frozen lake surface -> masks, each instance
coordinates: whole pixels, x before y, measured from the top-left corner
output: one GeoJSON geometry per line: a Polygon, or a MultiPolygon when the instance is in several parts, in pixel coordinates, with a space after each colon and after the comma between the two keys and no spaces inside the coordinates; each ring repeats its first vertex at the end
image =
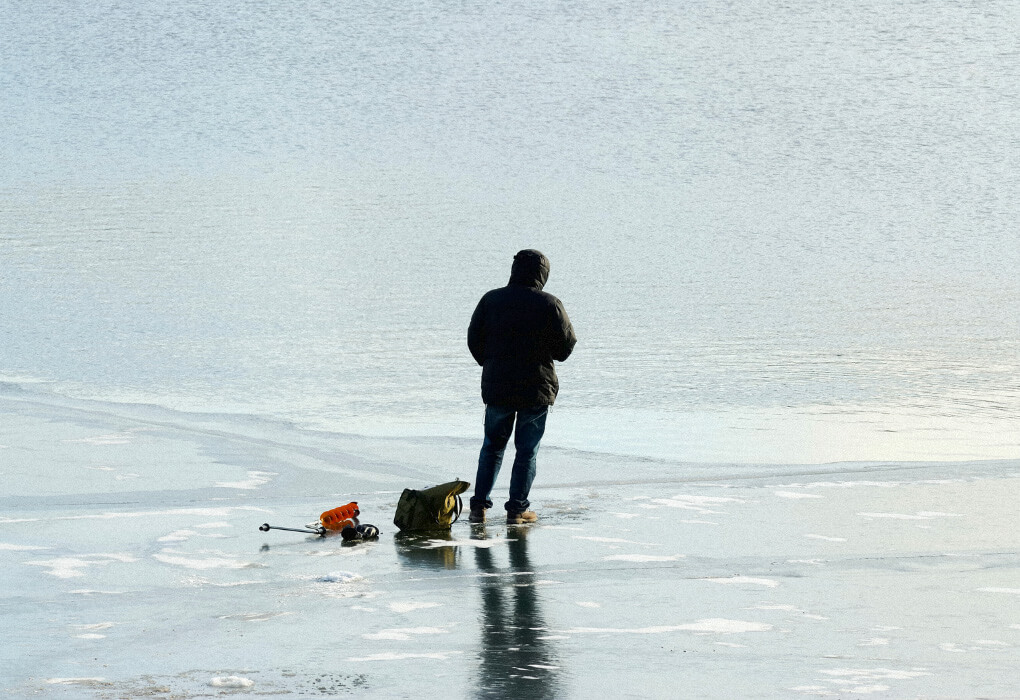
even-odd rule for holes
{"type": "Polygon", "coordinates": [[[435,482],[436,464],[469,462],[474,441],[385,440],[310,433],[272,425],[66,401],[56,404],[5,395],[0,439],[7,464],[16,464],[14,488],[0,499],[0,607],[7,638],[0,664],[4,692],[13,697],[204,697],[235,693],[247,696],[409,697],[441,691],[453,697],[589,697],[610,686],[622,697],[673,697],[694,688],[698,697],[1014,697],[1020,652],[1015,505],[1020,483],[1017,462],[836,464],[801,467],[665,464],[641,470],[640,460],[614,459],[630,478],[607,479],[606,457],[562,449],[549,450],[543,460],[561,483],[542,482],[533,494],[542,521],[526,527],[458,522],[448,535],[399,536],[389,522],[401,487],[435,482]],[[380,540],[356,544],[286,532],[258,532],[261,522],[300,527],[324,509],[358,499],[365,520],[382,528],[380,540]],[[60,464],[64,479],[42,478],[51,464],[60,464]]]}

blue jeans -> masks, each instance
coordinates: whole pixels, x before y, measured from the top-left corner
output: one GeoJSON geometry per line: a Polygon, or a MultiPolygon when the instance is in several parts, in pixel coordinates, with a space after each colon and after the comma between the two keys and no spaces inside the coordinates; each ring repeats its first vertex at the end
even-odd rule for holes
{"type": "Polygon", "coordinates": [[[515,455],[510,482],[509,499],[504,506],[509,513],[518,513],[527,510],[529,505],[528,495],[536,473],[536,460],[539,444],[544,432],[549,406],[541,406],[519,410],[496,406],[487,405],[485,415],[485,434],[479,458],[475,487],[475,494],[470,500],[471,508],[482,506],[489,509],[493,506],[490,495],[500,468],[505,450],[512,432],[514,436],[515,455]]]}

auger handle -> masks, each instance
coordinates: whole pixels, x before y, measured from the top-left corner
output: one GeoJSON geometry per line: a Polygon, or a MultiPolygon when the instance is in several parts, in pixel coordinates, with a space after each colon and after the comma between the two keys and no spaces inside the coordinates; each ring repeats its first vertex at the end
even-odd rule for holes
{"type": "Polygon", "coordinates": [[[267,523],[263,523],[259,528],[260,531],[266,532],[272,529],[297,532],[308,534],[315,534],[321,537],[325,535],[325,529],[318,529],[314,530],[310,529],[301,529],[276,526],[272,526],[267,523]]]}

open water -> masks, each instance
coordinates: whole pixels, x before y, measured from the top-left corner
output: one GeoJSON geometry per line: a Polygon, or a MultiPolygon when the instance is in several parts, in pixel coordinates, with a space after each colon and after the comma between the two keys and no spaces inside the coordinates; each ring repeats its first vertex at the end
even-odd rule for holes
{"type": "Polygon", "coordinates": [[[948,460],[1017,457],[1020,404],[1020,239],[1015,194],[1020,188],[1020,5],[1006,0],[820,2],[483,2],[457,1],[123,2],[3,3],[0,48],[0,377],[24,390],[187,411],[249,414],[339,433],[478,438],[481,416],[477,371],[464,346],[467,321],[480,294],[505,282],[515,250],[536,247],[553,260],[549,290],[564,301],[581,341],[561,371],[562,392],[546,440],[568,448],[701,461],[796,462],[884,459],[948,460]]]}

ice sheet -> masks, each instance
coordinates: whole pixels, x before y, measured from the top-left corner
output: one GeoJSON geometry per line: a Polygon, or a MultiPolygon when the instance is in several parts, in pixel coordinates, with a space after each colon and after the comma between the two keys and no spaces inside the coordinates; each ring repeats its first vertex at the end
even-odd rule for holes
{"type": "Polygon", "coordinates": [[[1012,672],[1020,661],[1020,601],[1015,506],[1020,465],[1010,461],[920,465],[905,463],[790,466],[754,470],[727,465],[657,465],[651,478],[611,479],[605,456],[548,451],[531,499],[542,517],[533,526],[507,527],[496,514],[485,526],[457,522],[449,533],[397,536],[390,521],[400,489],[469,474],[474,444],[422,445],[410,463],[373,455],[371,440],[263,426],[252,432],[241,419],[108,411],[109,407],[0,400],[4,455],[33,473],[0,497],[0,617],[8,639],[0,652],[2,689],[15,697],[206,696],[211,693],[404,697],[408,687],[465,698],[479,687],[524,697],[590,697],[611,684],[636,697],[669,696],[676,687],[696,688],[698,697],[904,696],[1005,697],[1017,694],[1012,672]],[[358,499],[365,520],[382,528],[380,540],[350,546],[337,539],[257,529],[262,522],[301,526],[330,506],[358,499]],[[131,465],[132,490],[101,491],[113,481],[96,465],[131,465]],[[130,434],[125,440],[88,438],[130,434]]]}

